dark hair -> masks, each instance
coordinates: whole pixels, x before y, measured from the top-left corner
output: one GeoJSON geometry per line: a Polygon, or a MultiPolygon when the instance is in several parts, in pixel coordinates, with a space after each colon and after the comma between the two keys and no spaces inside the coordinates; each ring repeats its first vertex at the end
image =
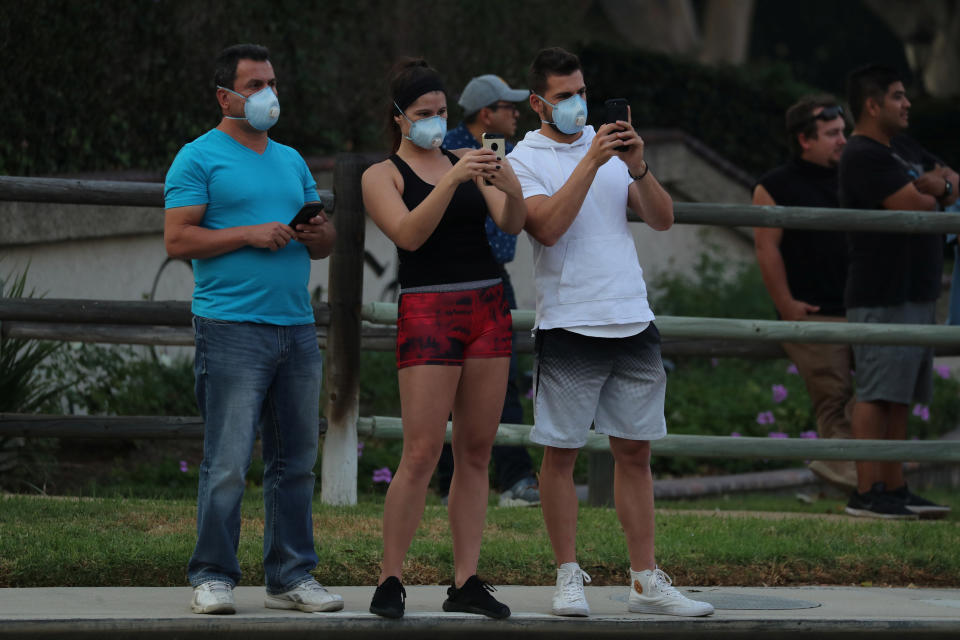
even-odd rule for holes
{"type": "Polygon", "coordinates": [[[548,77],[552,75],[564,76],[569,75],[582,68],[579,58],[574,54],[559,47],[553,47],[540,50],[531,64],[528,74],[528,86],[534,93],[542,95],[546,88],[548,77]]]}
{"type": "Polygon", "coordinates": [[[394,120],[398,108],[402,111],[423,94],[436,89],[446,93],[438,72],[429,66],[423,58],[403,58],[394,64],[389,76],[390,102],[387,112],[387,129],[390,133],[392,152],[396,152],[402,140],[400,128],[394,120]]]}
{"type": "Polygon", "coordinates": [[[881,103],[891,84],[902,81],[902,76],[894,69],[883,65],[871,64],[851,71],[847,78],[847,99],[854,122],[859,121],[867,99],[872,98],[881,103]]]}
{"type": "Polygon", "coordinates": [[[260,62],[269,60],[269,50],[264,46],[253,44],[239,44],[228,47],[219,53],[215,62],[214,81],[216,86],[222,86],[233,90],[236,77],[236,70],[240,59],[247,59],[260,62]]]}
{"type": "Polygon", "coordinates": [[[791,154],[795,157],[799,157],[803,150],[797,138],[797,134],[803,134],[806,139],[817,139],[818,133],[817,119],[812,114],[819,108],[826,108],[839,106],[836,98],[829,94],[811,94],[803,96],[786,111],[785,119],[786,131],[791,154]]]}

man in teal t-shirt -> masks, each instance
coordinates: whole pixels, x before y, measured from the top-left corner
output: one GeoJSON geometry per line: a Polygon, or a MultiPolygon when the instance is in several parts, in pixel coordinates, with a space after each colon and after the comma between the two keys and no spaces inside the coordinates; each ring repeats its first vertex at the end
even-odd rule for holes
{"type": "Polygon", "coordinates": [[[264,463],[264,563],[268,608],[333,611],[343,608],[342,597],[328,592],[310,576],[316,565],[311,512],[318,441],[319,399],[322,365],[307,286],[311,260],[328,257],[335,241],[334,229],[322,212],[294,230],[288,224],[304,204],[318,201],[316,184],[298,152],[270,139],[266,133],[279,117],[276,81],[267,49],[256,45],[236,45],[220,52],[215,68],[216,97],[223,116],[218,126],[182,148],[167,173],[165,188],[165,246],[171,257],[192,259],[195,278],[193,305],[196,351],[195,359],[196,397],[204,423],[204,455],[199,477],[197,543],[187,569],[194,590],[191,608],[195,613],[235,613],[233,590],[241,576],[237,555],[240,527],[240,506],[254,441],[261,434],[264,463]]]}

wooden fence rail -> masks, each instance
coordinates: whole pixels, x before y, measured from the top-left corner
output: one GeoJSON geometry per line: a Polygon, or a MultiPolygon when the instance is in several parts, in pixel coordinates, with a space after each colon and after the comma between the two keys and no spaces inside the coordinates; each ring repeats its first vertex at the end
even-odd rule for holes
{"type": "MultiPolygon", "coordinates": [[[[671,316],[659,316],[655,323],[664,338],[695,340],[716,338],[730,340],[768,342],[845,343],[948,346],[960,344],[960,326],[819,322],[798,322],[671,316]]],[[[364,304],[361,313],[364,320],[385,324],[396,322],[397,305],[393,303],[372,302],[364,304]]],[[[534,322],[534,312],[527,310],[512,311],[514,331],[532,330],[534,322]]]]}
{"type": "MultiPolygon", "coordinates": [[[[774,459],[865,460],[875,461],[960,462],[960,441],[919,441],[780,439],[749,437],[670,435],[652,442],[652,454],[666,457],[727,458],[753,457],[774,459]]],[[[0,413],[0,437],[111,439],[135,438],[164,439],[203,438],[203,421],[197,416],[68,416],[0,413]]],[[[403,437],[400,417],[371,416],[356,419],[357,435],[373,438],[398,440],[403,437]]],[[[519,446],[542,446],[530,441],[530,425],[501,424],[496,439],[496,445],[519,446]]],[[[583,450],[590,452],[609,452],[608,436],[591,433],[583,450]]],[[[328,430],[327,422],[321,418],[317,426],[321,433],[328,430]]],[[[446,437],[448,443],[452,437],[452,427],[448,422],[446,437]]],[[[332,464],[339,466],[346,462],[337,458],[332,464]]]]}
{"type": "MultiPolygon", "coordinates": [[[[953,213],[934,212],[834,209],[679,202],[674,204],[675,223],[720,226],[770,227],[847,231],[851,230],[917,233],[950,233],[960,231],[960,218],[953,213]]],[[[126,206],[163,206],[163,185],[159,183],[0,176],[0,201],[21,201],[126,206]]],[[[333,191],[320,190],[319,194],[329,212],[335,211],[337,185],[333,191]]],[[[337,158],[340,163],[347,155],[354,156],[364,169],[369,163],[369,156],[358,154],[342,154],[337,158]]],[[[641,221],[634,215],[630,215],[632,221],[641,221]]]]}
{"type": "MultiPolygon", "coordinates": [[[[93,205],[160,207],[164,206],[163,193],[165,187],[162,183],[148,182],[92,180],[7,176],[0,176],[0,201],[46,202],[51,203],[93,205]]],[[[335,200],[332,190],[317,190],[328,212],[335,210],[335,200]]]]}
{"type": "MultiPolygon", "coordinates": [[[[669,457],[684,456],[703,458],[745,458],[795,459],[942,462],[960,462],[960,441],[910,441],[818,439],[781,439],[750,437],[669,435],[651,442],[652,454],[669,457]]],[[[387,439],[401,439],[402,435],[401,418],[374,416],[358,420],[358,433],[365,436],[387,439]]],[[[531,429],[530,425],[501,424],[496,439],[497,445],[542,446],[530,440],[529,434],[531,429]]],[[[607,436],[591,432],[583,449],[589,452],[609,452],[609,440],[607,436]]],[[[452,437],[452,427],[448,422],[446,437],[448,443],[452,437]]]]}

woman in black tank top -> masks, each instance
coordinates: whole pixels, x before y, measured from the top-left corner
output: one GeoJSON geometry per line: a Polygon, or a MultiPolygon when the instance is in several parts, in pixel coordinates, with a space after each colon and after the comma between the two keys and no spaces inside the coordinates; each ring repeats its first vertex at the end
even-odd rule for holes
{"type": "Polygon", "coordinates": [[[362,178],[364,204],[372,220],[398,247],[401,298],[399,303],[397,359],[404,440],[402,458],[387,492],[383,519],[384,551],[381,573],[370,611],[386,617],[402,617],[404,592],[400,580],[402,563],[422,516],[428,485],[442,448],[448,416],[453,412],[455,469],[448,504],[454,551],[454,582],[442,607],[446,611],[465,611],[500,618],[510,615],[509,608],[494,599],[476,573],[488,495],[488,461],[500,418],[508,373],[511,331],[509,312],[483,226],[488,213],[500,228],[514,235],[522,229],[527,214],[520,185],[508,162],[488,150],[459,150],[453,154],[439,148],[446,129],[446,96],[439,75],[420,59],[398,63],[391,79],[392,100],[389,124],[394,138],[392,157],[367,169],[362,178]]]}

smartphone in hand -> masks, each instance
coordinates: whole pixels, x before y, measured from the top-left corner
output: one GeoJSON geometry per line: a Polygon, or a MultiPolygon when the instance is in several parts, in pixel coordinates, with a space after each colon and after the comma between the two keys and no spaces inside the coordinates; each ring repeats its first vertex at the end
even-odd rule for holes
{"type": "MultiPolygon", "coordinates": [[[[628,106],[627,100],[622,98],[613,98],[605,101],[605,123],[614,123],[618,121],[629,121],[628,106]]],[[[626,151],[630,148],[625,145],[616,146],[614,151],[621,152],[626,151]]]]}
{"type": "Polygon", "coordinates": [[[493,151],[495,152],[499,161],[503,160],[505,156],[505,138],[503,134],[491,133],[482,133],[482,148],[493,151]]]}
{"type": "MultiPolygon", "coordinates": [[[[498,161],[502,161],[505,156],[505,138],[503,134],[493,133],[488,133],[484,132],[481,136],[481,144],[483,149],[490,150],[496,154],[498,161]]],[[[485,179],[485,183],[488,185],[492,184],[485,179]]]]}
{"type": "Polygon", "coordinates": [[[301,208],[293,219],[289,222],[289,226],[295,231],[297,230],[296,226],[299,224],[306,224],[319,213],[323,211],[324,207],[323,202],[315,202],[306,204],[301,208]]]}

